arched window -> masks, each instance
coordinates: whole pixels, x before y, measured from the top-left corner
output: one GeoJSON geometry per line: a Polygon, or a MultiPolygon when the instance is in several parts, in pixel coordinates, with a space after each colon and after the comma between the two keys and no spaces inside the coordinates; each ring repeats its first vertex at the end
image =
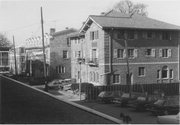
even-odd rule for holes
{"type": "Polygon", "coordinates": [[[168,78],[168,67],[167,66],[163,66],[162,71],[162,78],[168,78]]]}

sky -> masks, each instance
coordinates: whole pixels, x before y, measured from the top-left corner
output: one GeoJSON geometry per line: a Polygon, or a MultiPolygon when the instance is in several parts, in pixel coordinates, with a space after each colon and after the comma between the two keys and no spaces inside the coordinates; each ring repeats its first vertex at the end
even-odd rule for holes
{"type": "MultiPolygon", "coordinates": [[[[71,28],[80,29],[83,22],[87,19],[89,15],[98,15],[102,12],[105,12],[111,9],[116,3],[121,0],[0,0],[0,33],[2,33],[8,37],[11,42],[14,34],[16,46],[20,46],[24,45],[26,39],[35,36],[41,36],[41,26],[40,19],[41,21],[40,7],[42,6],[43,10],[44,28],[45,32],[49,33],[50,28],[55,28],[57,32],[63,30],[67,27],[71,28]]],[[[180,26],[180,0],[130,0],[134,3],[142,3],[147,5],[148,17],[156,19],[162,21],[180,26]]]]}

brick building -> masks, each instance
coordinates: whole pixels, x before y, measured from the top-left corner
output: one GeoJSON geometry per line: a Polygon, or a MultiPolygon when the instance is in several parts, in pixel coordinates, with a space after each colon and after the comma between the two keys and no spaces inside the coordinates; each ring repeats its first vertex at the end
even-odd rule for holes
{"type": "Polygon", "coordinates": [[[78,31],[72,28],[71,28],[61,31],[55,32],[55,29],[51,29],[50,50],[50,64],[51,68],[50,71],[50,76],[54,78],[65,79],[70,79],[71,77],[71,45],[68,37],[68,33],[69,34],[78,31]]]}
{"type": "Polygon", "coordinates": [[[86,55],[86,50],[89,48],[86,48],[85,35],[83,33],[75,32],[76,33],[72,33],[68,35],[69,39],[71,43],[71,78],[76,80],[77,83],[82,82],[87,82],[88,80],[88,66],[85,61],[86,55]],[[80,80],[81,78],[81,82],[80,80]]]}
{"type": "Polygon", "coordinates": [[[138,15],[129,16],[112,10],[107,13],[103,15],[90,15],[83,26],[81,27],[80,32],[85,34],[85,39],[84,39],[86,47],[85,56],[85,63],[87,66],[85,78],[88,76],[87,82],[89,82],[97,85],[120,84],[127,84],[127,78],[128,68],[130,76],[129,79],[131,84],[139,84],[158,83],[175,82],[179,82],[179,42],[180,44],[179,35],[180,27],[160,21],[138,15]],[[129,66],[126,65],[129,64],[129,66]]]}

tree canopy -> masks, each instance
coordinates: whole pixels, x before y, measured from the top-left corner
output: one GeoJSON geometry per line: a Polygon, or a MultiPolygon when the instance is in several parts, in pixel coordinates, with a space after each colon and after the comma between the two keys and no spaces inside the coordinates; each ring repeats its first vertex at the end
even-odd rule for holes
{"type": "Polygon", "coordinates": [[[11,44],[9,40],[6,36],[1,33],[0,34],[0,47],[11,47],[11,44]]]}
{"type": "Polygon", "coordinates": [[[148,6],[142,3],[139,3],[135,4],[129,0],[121,0],[121,1],[115,4],[113,8],[113,9],[122,12],[120,13],[131,14],[132,15],[136,13],[137,14],[144,16],[148,16],[146,15],[148,14],[146,8],[148,6]]]}

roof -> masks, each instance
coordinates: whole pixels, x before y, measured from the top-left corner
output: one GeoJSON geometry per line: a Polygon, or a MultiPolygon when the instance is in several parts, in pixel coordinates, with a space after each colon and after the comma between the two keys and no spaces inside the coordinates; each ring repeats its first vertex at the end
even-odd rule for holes
{"type": "Polygon", "coordinates": [[[0,51],[8,51],[12,48],[10,47],[4,47],[0,46],[0,51]]]}
{"type": "Polygon", "coordinates": [[[69,28],[71,29],[68,29],[56,32],[51,35],[53,36],[64,35],[69,34],[73,32],[76,32],[77,30],[73,28],[69,28]]]}
{"type": "Polygon", "coordinates": [[[92,22],[94,22],[101,28],[122,28],[139,29],[150,29],[167,30],[180,30],[180,26],[178,26],[160,21],[154,19],[139,15],[135,14],[134,15],[130,17],[130,15],[121,13],[113,10],[103,15],[90,15],[86,22],[81,29],[81,31],[83,30],[87,30],[89,26],[92,22]]]}
{"type": "Polygon", "coordinates": [[[68,34],[69,39],[70,38],[77,37],[84,36],[84,33],[79,33],[79,31],[75,32],[68,34]]]}

